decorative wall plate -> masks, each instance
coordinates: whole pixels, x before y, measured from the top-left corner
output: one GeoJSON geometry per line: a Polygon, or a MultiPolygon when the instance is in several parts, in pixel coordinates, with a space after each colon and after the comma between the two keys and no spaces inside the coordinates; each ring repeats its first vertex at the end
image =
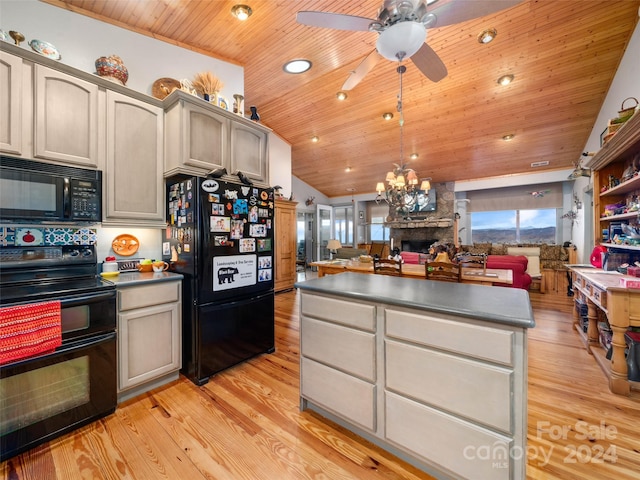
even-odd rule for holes
{"type": "Polygon", "coordinates": [[[218,97],[218,106],[223,109],[229,111],[229,104],[226,98],[220,95],[218,97]]]}
{"type": "Polygon", "coordinates": [[[181,82],[175,79],[166,77],[157,79],[153,84],[152,89],[152,94],[154,97],[162,100],[176,89],[181,89],[181,82]]]}
{"type": "Polygon", "coordinates": [[[5,31],[0,29],[0,40],[3,41],[8,42],[10,41],[9,36],[5,31]]]}
{"type": "Polygon", "coordinates": [[[34,39],[29,42],[29,44],[34,51],[48,58],[55,60],[61,60],[61,55],[55,46],[47,42],[35,39],[34,39]]]}
{"type": "Polygon", "coordinates": [[[138,239],[134,236],[129,234],[121,234],[114,238],[112,242],[112,248],[115,253],[122,256],[128,256],[132,255],[137,252],[139,247],[139,243],[138,239]]]}

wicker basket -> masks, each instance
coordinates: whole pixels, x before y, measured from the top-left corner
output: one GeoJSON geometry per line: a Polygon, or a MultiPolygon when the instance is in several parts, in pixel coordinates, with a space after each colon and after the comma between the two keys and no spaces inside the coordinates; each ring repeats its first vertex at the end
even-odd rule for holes
{"type": "Polygon", "coordinates": [[[639,104],[638,100],[634,97],[629,97],[624,99],[621,105],[621,109],[618,113],[618,119],[624,119],[624,121],[628,120],[634,113],[639,104]],[[625,107],[625,103],[630,99],[636,103],[631,107],[625,107]]]}

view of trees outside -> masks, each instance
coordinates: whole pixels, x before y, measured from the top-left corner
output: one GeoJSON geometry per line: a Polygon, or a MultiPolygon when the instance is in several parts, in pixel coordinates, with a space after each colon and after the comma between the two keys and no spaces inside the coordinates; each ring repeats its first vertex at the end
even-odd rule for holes
{"type": "Polygon", "coordinates": [[[535,210],[513,210],[471,213],[471,220],[472,242],[479,243],[555,243],[556,238],[557,218],[556,209],[539,209],[535,210]]]}

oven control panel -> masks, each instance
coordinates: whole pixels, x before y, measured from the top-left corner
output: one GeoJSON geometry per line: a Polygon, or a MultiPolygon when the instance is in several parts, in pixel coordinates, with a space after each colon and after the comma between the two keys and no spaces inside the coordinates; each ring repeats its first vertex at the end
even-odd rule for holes
{"type": "Polygon", "coordinates": [[[4,248],[0,250],[0,263],[3,269],[14,267],[20,268],[36,266],[40,264],[47,265],[91,264],[96,264],[97,260],[95,246],[91,245],[84,246],[78,245],[63,245],[59,246],[49,246],[4,248]]]}

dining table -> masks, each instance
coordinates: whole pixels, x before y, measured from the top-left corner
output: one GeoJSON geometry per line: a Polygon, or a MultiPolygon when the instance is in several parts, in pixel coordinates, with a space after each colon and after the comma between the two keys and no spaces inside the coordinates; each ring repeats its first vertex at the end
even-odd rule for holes
{"type": "MultiPolygon", "coordinates": [[[[461,272],[461,283],[470,283],[484,285],[504,284],[509,285],[513,284],[513,274],[512,270],[506,269],[495,269],[479,267],[462,267],[461,272]]],[[[317,261],[310,263],[310,267],[315,267],[319,278],[326,275],[337,274],[349,271],[357,273],[370,274],[374,274],[373,262],[364,262],[357,260],[341,260],[329,260],[317,261]]],[[[412,264],[402,263],[402,276],[405,277],[419,279],[426,279],[425,264],[412,264]]]]}

